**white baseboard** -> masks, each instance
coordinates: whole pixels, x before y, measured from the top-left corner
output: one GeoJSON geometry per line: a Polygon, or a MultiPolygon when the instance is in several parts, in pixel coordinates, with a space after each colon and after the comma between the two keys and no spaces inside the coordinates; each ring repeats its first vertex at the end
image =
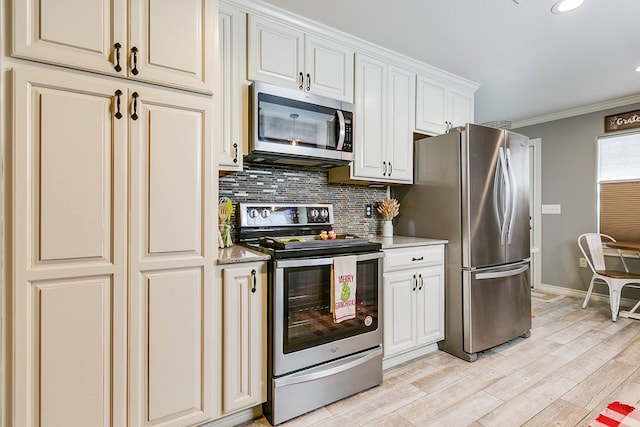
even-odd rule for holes
{"type": "Polygon", "coordinates": [[[398,365],[409,361],[428,354],[437,351],[438,349],[437,343],[433,343],[425,346],[396,355],[391,356],[383,359],[383,370],[385,370],[398,365]]]}
{"type": "MultiPolygon", "coordinates": [[[[568,296],[578,298],[583,300],[586,296],[586,291],[567,288],[548,284],[541,283],[540,285],[534,288],[534,289],[554,294],[568,296]]],[[[589,299],[609,303],[609,298],[608,294],[597,293],[596,290],[601,289],[606,289],[606,284],[598,285],[597,284],[589,299]]],[[[630,308],[634,306],[637,301],[626,298],[621,298],[620,305],[621,308],[626,307],[630,308]]]]}

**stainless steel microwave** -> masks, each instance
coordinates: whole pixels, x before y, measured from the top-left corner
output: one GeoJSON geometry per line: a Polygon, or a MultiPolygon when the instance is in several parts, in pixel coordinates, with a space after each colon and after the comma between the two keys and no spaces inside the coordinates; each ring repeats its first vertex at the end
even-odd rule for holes
{"type": "Polygon", "coordinates": [[[253,82],[250,87],[250,131],[249,150],[244,160],[255,162],[327,167],[345,165],[353,160],[353,104],[320,96],[303,91],[280,87],[262,82],[253,82]]]}

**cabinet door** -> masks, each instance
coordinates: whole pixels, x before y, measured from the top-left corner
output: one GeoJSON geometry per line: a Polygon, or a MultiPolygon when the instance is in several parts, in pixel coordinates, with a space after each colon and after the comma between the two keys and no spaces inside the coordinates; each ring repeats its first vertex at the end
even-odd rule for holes
{"type": "Polygon", "coordinates": [[[116,83],[94,77],[21,65],[15,67],[12,78],[14,107],[13,112],[12,180],[12,237],[10,246],[12,311],[11,334],[13,354],[11,385],[13,426],[89,426],[126,425],[126,288],[125,284],[126,200],[126,121],[113,118],[116,83]]]}
{"type": "Polygon", "coordinates": [[[354,57],[354,51],[336,43],[322,38],[307,34],[305,38],[305,90],[321,95],[353,103],[354,57]]]}
{"type": "Polygon", "coordinates": [[[126,23],[126,0],[69,0],[65,1],[49,0],[22,0],[11,2],[13,9],[13,42],[11,52],[12,56],[115,75],[126,75],[127,28],[126,23]],[[116,63],[114,43],[120,43],[121,47],[120,53],[121,69],[118,73],[114,67],[116,63]]]}
{"type": "Polygon", "coordinates": [[[207,93],[213,93],[217,56],[217,2],[213,0],[183,0],[179,1],[169,0],[130,0],[130,37],[128,54],[129,58],[129,78],[207,93]]]}
{"type": "Polygon", "coordinates": [[[304,89],[304,35],[302,31],[265,18],[249,15],[248,26],[249,37],[248,50],[248,79],[266,82],[286,87],[304,89]]]}
{"type": "Polygon", "coordinates": [[[416,301],[417,277],[414,273],[406,271],[391,273],[385,273],[383,278],[384,318],[384,336],[383,340],[384,358],[414,348],[416,344],[416,301]]]}
{"type": "Polygon", "coordinates": [[[416,130],[434,134],[442,134],[445,130],[445,122],[449,120],[448,116],[447,105],[447,89],[439,82],[424,76],[418,75],[416,85],[416,111],[415,124],[416,130]]]}
{"type": "Polygon", "coordinates": [[[389,138],[385,142],[387,153],[385,157],[387,163],[387,170],[382,173],[393,182],[413,183],[413,137],[415,110],[415,74],[406,70],[393,66],[388,66],[388,73],[387,121],[389,138]]]}
{"type": "Polygon", "coordinates": [[[424,345],[434,343],[444,338],[444,267],[441,265],[422,269],[418,271],[417,307],[416,311],[417,315],[417,345],[424,345]]]}
{"type": "Polygon", "coordinates": [[[474,103],[473,97],[453,90],[450,93],[450,104],[449,111],[450,109],[451,122],[453,127],[465,125],[467,123],[474,123],[474,103]]]}
{"type": "Polygon", "coordinates": [[[130,363],[130,381],[129,426],[157,424],[181,426],[205,421],[215,417],[217,397],[214,386],[216,352],[214,348],[212,305],[213,270],[217,252],[212,224],[214,216],[212,199],[217,192],[212,174],[212,103],[209,97],[144,87],[129,89],[130,180],[129,283],[130,334],[129,339],[130,363]]]}
{"type": "Polygon", "coordinates": [[[223,328],[224,332],[223,347],[223,371],[224,391],[223,412],[226,414],[237,410],[254,406],[266,401],[266,274],[265,263],[251,263],[223,269],[223,328]]]}
{"type": "Polygon", "coordinates": [[[354,177],[363,178],[372,178],[376,179],[383,178],[383,161],[386,161],[384,143],[387,119],[386,112],[387,85],[386,74],[386,63],[357,53],[356,58],[355,93],[355,112],[354,116],[355,126],[354,132],[355,158],[352,167],[352,173],[354,177]]]}
{"type": "Polygon", "coordinates": [[[215,0],[185,0],[178,2],[170,0],[65,0],[24,0],[12,2],[14,20],[12,55],[18,57],[154,83],[207,93],[213,92],[217,52],[217,8],[215,0]]]}
{"type": "Polygon", "coordinates": [[[249,83],[246,79],[246,13],[234,7],[221,3],[219,7],[220,78],[221,88],[216,91],[218,102],[214,102],[218,112],[217,116],[219,121],[217,127],[219,144],[218,161],[221,170],[232,171],[241,171],[243,167],[243,148],[248,146],[248,115],[249,111],[248,102],[249,83]]]}

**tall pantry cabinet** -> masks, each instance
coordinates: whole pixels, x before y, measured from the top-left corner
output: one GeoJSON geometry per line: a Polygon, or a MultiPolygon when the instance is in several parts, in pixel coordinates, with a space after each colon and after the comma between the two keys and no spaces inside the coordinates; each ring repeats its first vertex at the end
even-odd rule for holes
{"type": "Polygon", "coordinates": [[[213,270],[216,258],[214,209],[217,187],[213,140],[215,74],[217,7],[216,0],[161,1],[31,0],[13,3],[13,55],[31,61],[13,63],[9,85],[13,107],[11,154],[11,294],[12,299],[11,416],[14,426],[183,426],[213,420],[219,413],[218,338],[214,332],[213,270]],[[60,65],[64,68],[39,65],[32,61],[60,65]],[[116,64],[125,72],[117,75],[116,64]]]}

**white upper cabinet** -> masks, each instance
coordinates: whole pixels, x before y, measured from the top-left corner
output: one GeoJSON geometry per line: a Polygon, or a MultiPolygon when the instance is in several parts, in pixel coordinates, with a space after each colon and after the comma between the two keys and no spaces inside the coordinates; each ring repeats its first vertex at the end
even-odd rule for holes
{"type": "Polygon", "coordinates": [[[179,2],[168,0],[149,1],[145,0],[24,0],[13,2],[13,44],[11,48],[12,56],[153,83],[206,93],[213,93],[215,73],[214,66],[217,53],[216,42],[216,0],[183,0],[179,2]]]}
{"type": "Polygon", "coordinates": [[[229,4],[220,2],[219,7],[219,38],[220,88],[216,91],[219,101],[215,103],[218,121],[216,128],[218,135],[218,152],[217,157],[220,170],[229,171],[243,171],[243,148],[248,145],[248,130],[249,126],[248,117],[249,109],[248,104],[249,82],[246,78],[246,27],[247,13],[229,4]]]}
{"type": "Polygon", "coordinates": [[[388,137],[388,144],[386,144],[387,172],[387,177],[393,182],[413,183],[413,137],[415,102],[415,73],[396,66],[388,65],[387,85],[388,137]]]}
{"type": "Polygon", "coordinates": [[[333,182],[362,182],[411,183],[413,179],[413,166],[412,135],[414,127],[413,120],[414,113],[415,73],[370,56],[356,53],[354,134],[355,158],[352,165],[331,169],[329,173],[329,180],[333,182]]]}
{"type": "Polygon", "coordinates": [[[418,75],[416,81],[416,109],[415,126],[417,131],[432,134],[442,134],[453,127],[463,125],[474,120],[474,98],[473,93],[476,89],[471,89],[467,91],[455,88],[453,84],[425,75],[418,75]]]}
{"type": "Polygon", "coordinates": [[[248,66],[248,76],[250,80],[262,81],[282,86],[289,87],[353,103],[354,50],[333,41],[311,34],[290,25],[259,16],[249,15],[248,66]]]}

